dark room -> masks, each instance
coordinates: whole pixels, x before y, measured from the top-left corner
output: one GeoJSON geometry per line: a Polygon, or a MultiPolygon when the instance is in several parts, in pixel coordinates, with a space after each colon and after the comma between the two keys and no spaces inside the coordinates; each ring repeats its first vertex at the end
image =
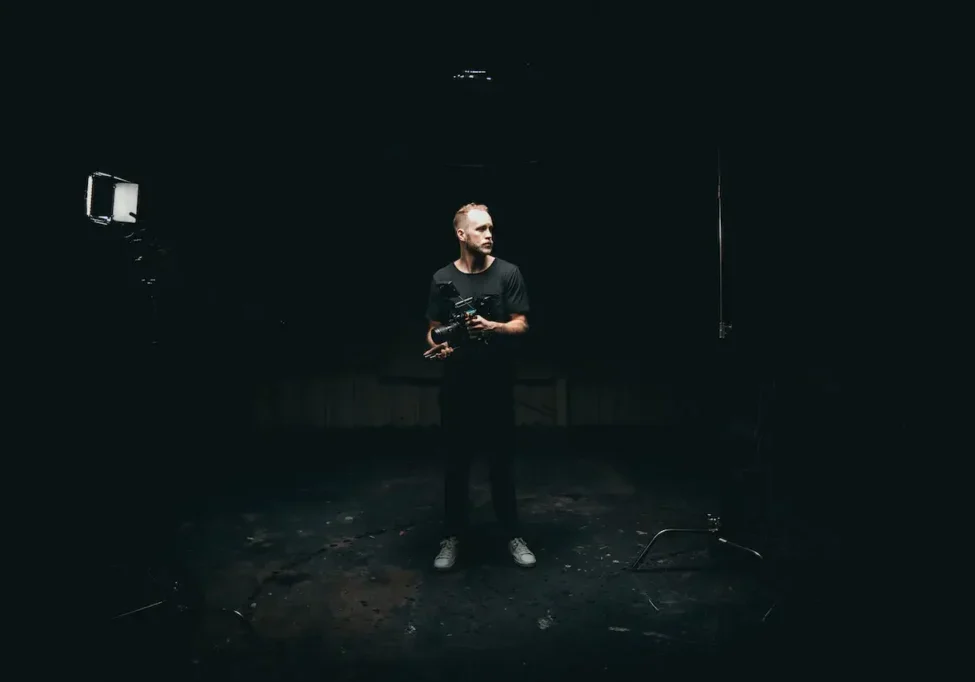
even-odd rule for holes
{"type": "MultiPolygon", "coordinates": [[[[856,86],[816,53],[773,59],[730,31],[719,40],[680,41],[666,29],[637,30],[636,19],[564,10],[506,18],[408,17],[374,26],[368,17],[209,18],[166,30],[148,15],[122,40],[96,40],[59,71],[72,128],[53,198],[69,276],[55,318],[64,366],[61,427],[70,461],[60,476],[94,582],[71,617],[86,639],[87,672],[111,680],[550,680],[574,675],[621,679],[660,673],[791,678],[845,655],[849,622],[835,622],[846,587],[843,527],[853,513],[853,477],[841,475],[858,421],[849,348],[854,345],[850,233],[857,225],[850,178],[870,171],[857,145],[856,86]]],[[[124,33],[124,17],[97,30],[124,33]]]]}

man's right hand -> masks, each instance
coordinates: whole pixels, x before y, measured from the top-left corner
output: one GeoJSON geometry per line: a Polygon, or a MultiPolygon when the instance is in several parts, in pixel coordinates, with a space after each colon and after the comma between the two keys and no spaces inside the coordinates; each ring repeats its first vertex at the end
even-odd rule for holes
{"type": "Polygon", "coordinates": [[[454,351],[446,341],[430,348],[423,354],[426,359],[440,360],[445,359],[454,351]]]}

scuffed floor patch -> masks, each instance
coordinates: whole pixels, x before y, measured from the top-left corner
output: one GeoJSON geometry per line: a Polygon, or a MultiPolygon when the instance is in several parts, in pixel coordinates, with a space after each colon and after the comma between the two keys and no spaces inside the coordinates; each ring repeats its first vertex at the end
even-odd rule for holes
{"type": "Polygon", "coordinates": [[[368,634],[380,640],[402,634],[407,628],[407,616],[419,594],[420,576],[415,572],[392,566],[382,566],[374,569],[364,568],[332,574],[325,572],[287,587],[278,584],[261,596],[254,609],[254,626],[258,633],[269,638],[288,639],[313,633],[331,642],[353,640],[368,634]]]}

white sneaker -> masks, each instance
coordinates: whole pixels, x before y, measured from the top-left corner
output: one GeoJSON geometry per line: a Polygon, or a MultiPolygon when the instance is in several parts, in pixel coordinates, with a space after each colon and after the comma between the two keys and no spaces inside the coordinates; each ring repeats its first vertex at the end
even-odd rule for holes
{"type": "Polygon", "coordinates": [[[434,564],[435,569],[440,570],[448,570],[453,567],[457,557],[458,545],[458,537],[452,536],[441,541],[441,547],[440,551],[435,559],[434,564]]]}
{"type": "Polygon", "coordinates": [[[536,558],[522,538],[515,538],[509,542],[509,549],[515,561],[519,566],[526,567],[533,567],[536,563],[536,558]]]}

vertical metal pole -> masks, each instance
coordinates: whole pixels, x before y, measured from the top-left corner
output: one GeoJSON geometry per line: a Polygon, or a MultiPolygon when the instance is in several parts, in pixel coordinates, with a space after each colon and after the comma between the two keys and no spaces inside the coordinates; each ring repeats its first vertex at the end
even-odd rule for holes
{"type": "Polygon", "coordinates": [[[724,298],[724,252],[723,235],[722,212],[721,177],[721,166],[720,149],[718,149],[717,199],[718,205],[718,219],[717,223],[719,256],[719,280],[718,284],[719,312],[718,335],[719,339],[725,339],[728,333],[731,329],[731,324],[725,321],[724,298]]]}

